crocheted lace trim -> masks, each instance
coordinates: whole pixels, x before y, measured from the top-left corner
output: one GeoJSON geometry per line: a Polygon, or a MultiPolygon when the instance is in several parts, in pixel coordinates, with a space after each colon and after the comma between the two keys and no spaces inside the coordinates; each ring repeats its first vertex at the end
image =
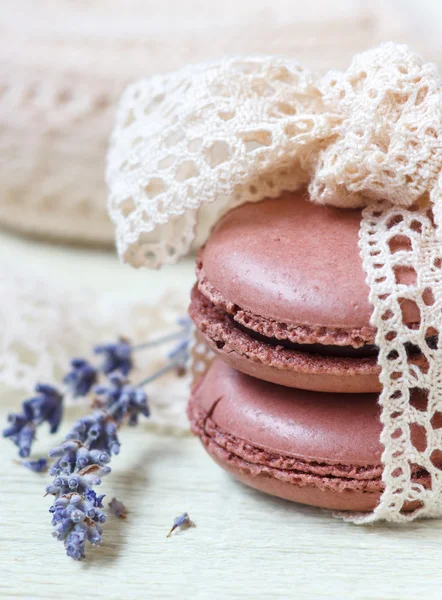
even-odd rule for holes
{"type": "MultiPolygon", "coordinates": [[[[424,193],[434,188],[442,162],[440,88],[438,70],[410,52],[406,47],[389,43],[355,57],[347,72],[331,72],[321,78],[291,61],[275,57],[231,59],[208,65],[188,67],[176,73],[141,80],[128,87],[121,100],[108,158],[109,212],[115,224],[120,255],[135,266],[156,266],[174,262],[188,250],[195,239],[204,240],[212,226],[224,212],[239,204],[277,196],[284,190],[294,190],[308,182],[312,201],[346,207],[362,206],[373,200],[386,199],[397,205],[410,206],[424,193]]],[[[438,221],[440,209],[437,203],[435,214],[438,221]]]]}
{"type": "Polygon", "coordinates": [[[197,240],[203,241],[218,218],[237,204],[277,196],[284,190],[295,190],[308,183],[311,201],[343,207],[364,207],[360,236],[360,248],[373,306],[372,326],[376,327],[383,392],[380,396],[385,490],[378,508],[368,517],[349,516],[360,523],[382,519],[400,521],[423,516],[442,516],[442,480],[438,466],[442,453],[442,433],[438,426],[442,411],[442,348],[425,340],[438,335],[442,325],[442,259],[437,224],[442,221],[441,183],[442,149],[441,88],[437,70],[404,47],[389,43],[355,57],[348,70],[319,77],[291,61],[273,57],[228,59],[214,64],[190,67],[174,74],[142,80],[130,86],[122,97],[110,148],[107,173],[110,213],[117,230],[118,249],[123,259],[135,265],[157,266],[176,261],[197,240]],[[413,302],[420,312],[420,328],[410,330],[401,318],[405,304],[413,302]],[[416,465],[431,476],[431,486],[425,488],[413,482],[411,472],[416,465]],[[425,433],[426,444],[416,448],[413,441],[416,430],[425,433]],[[425,360],[414,365],[411,350],[421,352],[425,360]],[[415,276],[415,283],[404,285],[403,272],[415,276]]]}
{"type": "Polygon", "coordinates": [[[431,210],[399,210],[386,202],[365,208],[360,231],[360,248],[370,290],[370,300],[374,307],[371,322],[377,329],[376,343],[379,348],[380,379],[383,387],[379,400],[381,407],[383,458],[384,469],[382,477],[385,489],[380,503],[372,515],[361,520],[367,522],[382,519],[399,522],[422,516],[433,517],[442,515],[442,481],[440,468],[442,453],[442,350],[440,337],[442,306],[442,259],[441,244],[436,238],[431,210]],[[410,329],[402,319],[408,303],[417,307],[420,315],[420,329],[410,329]],[[426,488],[412,480],[411,471],[416,466],[430,474],[431,486],[426,488]],[[420,352],[424,358],[417,367],[409,349],[420,352]],[[423,434],[424,443],[415,443],[417,432],[423,434]],[[431,342],[434,336],[439,336],[437,345],[431,342]],[[402,282],[406,272],[408,284],[402,282]],[[414,283],[408,283],[414,277],[414,283]]]}

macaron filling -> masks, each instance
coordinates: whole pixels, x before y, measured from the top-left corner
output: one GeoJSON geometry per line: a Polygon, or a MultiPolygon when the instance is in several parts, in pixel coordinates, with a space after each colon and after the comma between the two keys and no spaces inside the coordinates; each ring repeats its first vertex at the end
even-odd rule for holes
{"type": "MultiPolygon", "coordinates": [[[[203,290],[207,291],[208,285],[196,285],[198,291],[218,309],[225,310],[233,325],[254,339],[268,344],[301,352],[331,357],[360,358],[376,358],[378,354],[378,347],[373,343],[362,343],[354,337],[348,336],[349,345],[343,345],[342,340],[349,332],[342,332],[330,331],[323,327],[321,333],[307,333],[305,327],[290,328],[287,324],[275,323],[265,326],[262,317],[249,315],[244,319],[244,311],[238,307],[230,307],[230,313],[226,309],[228,303],[221,301],[213,302],[212,297],[219,298],[219,294],[214,293],[206,295],[203,290]],[[329,343],[313,342],[314,337],[326,339],[329,343]]],[[[437,349],[438,335],[425,338],[430,349],[437,349]]],[[[408,356],[416,356],[420,353],[419,349],[410,346],[406,348],[408,356]]],[[[365,336],[369,339],[376,335],[372,329],[370,332],[364,331],[365,336]]],[[[197,274],[202,273],[199,268],[197,274]]]]}
{"type": "Polygon", "coordinates": [[[301,344],[266,336],[236,323],[234,317],[216,306],[201,293],[195,285],[192,291],[189,312],[190,316],[213,350],[219,354],[230,354],[234,352],[249,359],[273,366],[280,369],[305,369],[309,372],[322,373],[338,373],[345,372],[349,374],[366,373],[377,374],[379,369],[376,361],[377,349],[372,345],[368,345],[369,352],[365,347],[355,349],[351,346],[335,346],[320,344],[301,344]],[[353,351],[360,352],[360,356],[351,355],[353,351]],[[347,348],[350,355],[344,354],[347,348]]]}
{"type": "MultiPolygon", "coordinates": [[[[222,464],[229,464],[242,471],[248,473],[253,477],[264,475],[297,486],[313,486],[323,490],[327,489],[339,492],[347,491],[368,492],[381,492],[384,487],[382,480],[383,465],[376,465],[363,467],[359,466],[339,464],[334,465],[309,462],[287,456],[282,456],[270,453],[262,449],[234,436],[216,425],[207,413],[203,413],[199,408],[198,402],[193,399],[188,404],[188,413],[192,432],[199,437],[208,452],[222,464]]],[[[421,485],[428,486],[430,479],[428,473],[414,464],[412,469],[414,481],[421,485]]]]}
{"type": "Polygon", "coordinates": [[[333,357],[359,358],[376,357],[378,353],[378,349],[376,345],[372,344],[367,344],[359,348],[355,348],[351,346],[339,346],[320,344],[321,343],[310,344],[294,343],[285,339],[279,339],[275,337],[267,337],[241,325],[237,324],[239,329],[256,340],[275,346],[285,348],[299,352],[306,352],[312,354],[316,354],[324,356],[333,357]]]}

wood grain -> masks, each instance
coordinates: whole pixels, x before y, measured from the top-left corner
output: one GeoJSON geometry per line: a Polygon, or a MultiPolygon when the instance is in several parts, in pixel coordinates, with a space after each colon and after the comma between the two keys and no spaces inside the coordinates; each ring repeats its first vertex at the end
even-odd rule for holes
{"type": "MultiPolygon", "coordinates": [[[[442,521],[420,521],[407,526],[382,525],[363,527],[343,523],[323,511],[270,498],[236,483],[208,458],[197,440],[190,437],[171,437],[154,434],[144,425],[136,429],[121,431],[122,451],[113,463],[113,473],[104,479],[101,487],[108,500],[115,496],[126,504],[129,512],[127,522],[110,517],[105,527],[103,546],[88,549],[88,562],[76,563],[66,557],[62,545],[51,537],[49,498],[42,495],[50,477],[31,473],[13,462],[16,453],[9,442],[1,439],[2,467],[0,502],[0,598],[86,598],[114,600],[155,598],[234,599],[258,598],[424,600],[441,598],[442,580],[441,555],[442,521]],[[174,517],[186,510],[198,526],[166,539],[174,517]]],[[[0,251],[6,251],[18,261],[27,260],[36,268],[68,280],[74,273],[79,285],[85,283],[120,292],[123,285],[127,294],[160,295],[169,285],[179,285],[180,293],[186,294],[193,277],[192,260],[158,273],[136,272],[120,265],[113,255],[42,246],[0,235],[0,251]]],[[[82,405],[68,408],[64,428],[54,439],[41,430],[35,453],[41,456],[62,437],[64,429],[86,410],[82,405]]],[[[4,423],[7,412],[18,408],[21,396],[4,389],[0,397],[0,423],[4,423]]]]}
{"type": "MultiPolygon", "coordinates": [[[[86,597],[114,599],[155,597],[160,598],[345,598],[390,599],[439,598],[442,581],[440,554],[441,524],[434,521],[418,522],[406,527],[383,525],[369,528],[345,524],[322,511],[272,499],[236,483],[207,457],[196,440],[155,435],[142,428],[122,432],[122,452],[115,461],[113,474],[103,481],[101,490],[110,500],[114,495],[126,503],[129,513],[127,522],[111,517],[105,526],[104,543],[100,548],[88,548],[87,563],[76,563],[65,556],[62,545],[51,537],[49,508],[50,500],[42,495],[49,476],[32,474],[12,462],[13,448],[2,441],[3,466],[1,512],[2,516],[0,558],[3,567],[0,588],[1,597],[59,598],[86,597]],[[174,517],[188,510],[197,527],[165,539],[174,517]]],[[[4,393],[0,417],[3,422],[7,406],[14,407],[18,399],[4,393]]],[[[40,448],[44,449],[49,440],[41,434],[40,448]]]]}

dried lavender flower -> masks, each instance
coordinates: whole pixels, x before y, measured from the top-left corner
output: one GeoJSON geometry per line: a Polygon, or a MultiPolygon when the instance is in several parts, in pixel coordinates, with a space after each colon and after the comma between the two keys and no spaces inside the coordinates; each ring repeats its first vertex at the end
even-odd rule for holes
{"type": "MultiPolygon", "coordinates": [[[[107,451],[100,449],[90,449],[78,440],[69,440],[64,443],[52,449],[49,453],[49,457],[60,457],[53,465],[50,470],[50,475],[56,475],[62,472],[71,472],[76,469],[81,470],[90,465],[95,464],[105,469],[108,462],[110,462],[110,455],[107,451]]],[[[68,434],[71,435],[73,430],[68,434]]]]}
{"type": "Polygon", "coordinates": [[[52,523],[54,527],[53,536],[65,543],[67,555],[77,560],[85,559],[85,544],[87,540],[93,545],[99,545],[102,540],[102,529],[100,525],[106,521],[106,516],[101,509],[103,496],[97,496],[93,490],[87,490],[82,494],[75,492],[69,492],[57,498],[49,510],[52,514],[52,523]]]}
{"type": "Polygon", "coordinates": [[[178,528],[186,529],[192,527],[196,527],[195,523],[191,521],[189,516],[187,512],[184,512],[184,513],[174,519],[172,528],[167,536],[167,538],[171,537],[172,533],[178,528]]]}
{"type": "Polygon", "coordinates": [[[109,507],[112,513],[117,517],[121,519],[126,519],[127,517],[127,510],[124,504],[120,501],[113,497],[110,503],[109,502],[109,507]]]}
{"type": "Polygon", "coordinates": [[[94,348],[94,354],[103,355],[103,361],[100,370],[106,374],[110,374],[119,371],[123,376],[127,376],[133,367],[132,352],[132,347],[126,340],[121,338],[118,342],[98,345],[94,348]]]}
{"type": "Polygon", "coordinates": [[[81,358],[74,358],[71,362],[71,370],[64,376],[63,381],[67,388],[71,393],[74,398],[86,396],[97,382],[98,376],[98,370],[86,360],[81,358]]]}
{"type": "Polygon", "coordinates": [[[34,472],[38,473],[46,471],[48,466],[47,461],[45,458],[38,458],[40,459],[32,460],[24,460],[21,464],[28,469],[34,472]]]}
{"type": "MultiPolygon", "coordinates": [[[[174,368],[183,373],[189,354],[189,341],[191,321],[187,316],[177,320],[180,330],[176,332],[134,347],[125,338],[120,338],[117,342],[99,345],[94,348],[95,354],[102,355],[104,359],[100,369],[95,367],[83,358],[73,358],[70,370],[63,379],[66,388],[74,397],[87,396],[97,382],[100,371],[111,376],[112,389],[107,388],[108,398],[113,393],[115,399],[120,400],[120,392],[124,387],[123,403],[127,403],[128,421],[130,425],[136,425],[139,413],[149,417],[146,395],[140,388],[174,368]],[[132,355],[133,351],[166,343],[176,339],[180,340],[168,355],[170,363],[136,386],[130,386],[121,377],[126,377],[133,367],[132,355]]],[[[36,428],[46,420],[49,424],[51,433],[56,433],[61,420],[63,404],[63,394],[49,384],[38,384],[36,388],[37,396],[23,402],[23,413],[11,414],[7,417],[10,424],[3,432],[3,436],[10,439],[18,447],[20,457],[26,458],[30,455],[32,444],[35,439],[36,428]]],[[[118,442],[114,443],[113,447],[117,453],[118,442]]],[[[89,435],[97,434],[93,429],[89,435]]],[[[63,462],[69,458],[64,456],[63,462]]]]}
{"type": "MultiPolygon", "coordinates": [[[[93,488],[101,483],[101,478],[112,470],[108,465],[112,456],[119,453],[118,429],[122,424],[137,425],[140,414],[148,418],[150,413],[147,401],[147,396],[142,387],[173,369],[184,369],[189,351],[190,318],[177,321],[182,330],[138,346],[131,346],[124,338],[113,344],[98,345],[94,350],[96,354],[103,355],[103,362],[100,368],[96,368],[83,358],[76,358],[71,361],[71,369],[63,379],[66,388],[74,397],[83,396],[95,391],[94,412],[78,420],[67,434],[64,442],[51,450],[50,455],[58,460],[49,469],[54,481],[47,487],[46,493],[56,496],[50,509],[55,538],[64,542],[67,555],[77,560],[85,559],[85,547],[87,540],[93,545],[100,545],[102,538],[102,524],[106,521],[102,501],[105,495],[97,495],[93,488]],[[125,378],[133,366],[132,355],[133,351],[166,343],[174,340],[180,340],[168,355],[169,363],[136,385],[131,385],[125,378]],[[107,385],[95,386],[100,371],[109,376],[107,385]]],[[[46,384],[38,384],[35,389],[37,395],[23,402],[22,413],[8,415],[10,426],[2,433],[17,445],[21,458],[29,457],[37,426],[46,421],[50,424],[50,433],[55,433],[61,421],[64,395],[53,386],[46,384]]],[[[36,472],[47,470],[47,459],[23,461],[24,466],[36,472]]],[[[124,504],[114,498],[109,505],[111,510],[122,519],[127,515],[124,504]]],[[[171,532],[178,527],[194,526],[186,512],[175,520],[171,532]]]]}
{"type": "MultiPolygon", "coordinates": [[[[108,385],[96,388],[97,402],[100,408],[92,413],[78,420],[67,434],[64,443],[51,450],[50,455],[59,458],[51,468],[51,474],[56,477],[46,490],[48,494],[54,494],[55,500],[49,511],[53,514],[52,522],[57,539],[64,542],[67,555],[77,560],[85,559],[85,545],[87,541],[95,545],[101,544],[102,528],[98,523],[104,523],[105,519],[104,513],[100,510],[103,496],[97,496],[93,488],[101,483],[101,477],[112,471],[107,465],[113,455],[119,453],[120,445],[117,434],[119,426],[125,422],[133,425],[137,424],[139,415],[149,416],[146,393],[141,389],[130,385],[120,376],[112,375],[108,385]]],[[[124,505],[120,507],[114,504],[115,510],[121,510],[121,515],[125,514],[124,505]]]]}
{"type": "Polygon", "coordinates": [[[59,426],[62,415],[63,396],[55,387],[48,384],[37,384],[35,388],[36,396],[22,402],[22,413],[8,415],[8,421],[11,425],[3,431],[3,436],[10,439],[19,449],[19,456],[23,458],[29,457],[33,441],[34,441],[36,428],[44,422],[47,421],[50,427],[50,433],[55,433],[59,426]]]}

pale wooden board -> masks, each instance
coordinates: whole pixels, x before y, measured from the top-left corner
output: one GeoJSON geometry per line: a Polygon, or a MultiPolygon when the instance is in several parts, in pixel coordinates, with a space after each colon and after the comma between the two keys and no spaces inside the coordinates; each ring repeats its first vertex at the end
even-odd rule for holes
{"type": "MultiPolygon", "coordinates": [[[[2,469],[0,499],[0,596],[6,598],[89,598],[93,599],[184,598],[235,598],[436,599],[442,598],[442,521],[417,522],[404,527],[386,525],[363,527],[346,524],[319,510],[272,499],[236,483],[209,459],[197,441],[190,437],[175,438],[152,434],[145,425],[136,429],[122,431],[122,452],[113,462],[113,473],[103,480],[102,491],[110,499],[114,495],[125,502],[130,512],[126,523],[110,517],[105,527],[104,542],[100,548],[88,549],[88,561],[80,565],[67,558],[60,543],[51,538],[49,507],[51,499],[42,497],[49,476],[30,473],[13,462],[15,454],[11,443],[1,440],[2,469]],[[187,511],[198,526],[166,540],[166,535],[174,517],[187,511]]],[[[171,284],[186,294],[193,277],[191,259],[169,270],[157,272],[136,272],[119,264],[114,256],[19,241],[9,236],[0,236],[0,252],[15,256],[18,263],[25,258],[38,270],[57,274],[62,279],[75,275],[79,282],[119,291],[124,283],[126,293],[146,294],[146,299],[159,295],[171,284]]],[[[9,390],[1,393],[0,422],[4,422],[6,413],[17,408],[21,398],[9,390]]],[[[52,440],[41,431],[37,449],[42,453],[62,437],[63,430],[52,440]]],[[[85,410],[84,406],[68,408],[65,428],[85,410]]]]}

